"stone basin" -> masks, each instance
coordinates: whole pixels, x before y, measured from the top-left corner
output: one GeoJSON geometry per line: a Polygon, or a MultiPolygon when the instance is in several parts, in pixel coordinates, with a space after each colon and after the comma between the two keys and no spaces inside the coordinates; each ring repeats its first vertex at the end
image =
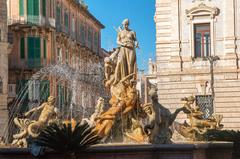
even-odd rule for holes
{"type": "MultiPolygon", "coordinates": [[[[196,143],[187,143],[165,144],[154,145],[148,144],[112,144],[96,145],[91,147],[83,152],[79,152],[76,156],[77,159],[232,159],[232,155],[233,143],[231,142],[200,142],[196,143]]],[[[0,148],[0,159],[34,159],[35,157],[31,155],[28,148],[0,148]]],[[[38,158],[51,159],[67,159],[72,157],[68,156],[49,150],[45,152],[44,156],[38,158]]]]}

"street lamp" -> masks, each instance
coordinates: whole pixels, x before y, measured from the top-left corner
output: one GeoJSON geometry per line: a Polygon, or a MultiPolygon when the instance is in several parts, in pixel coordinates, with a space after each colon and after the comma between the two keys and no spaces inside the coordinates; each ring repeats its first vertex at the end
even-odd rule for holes
{"type": "Polygon", "coordinates": [[[214,99],[215,101],[215,97],[214,82],[214,67],[213,66],[215,61],[219,60],[221,59],[217,56],[209,56],[204,58],[209,61],[210,65],[210,73],[211,77],[210,82],[210,86],[212,91],[211,96],[212,94],[212,100],[213,108],[215,108],[214,99]]]}

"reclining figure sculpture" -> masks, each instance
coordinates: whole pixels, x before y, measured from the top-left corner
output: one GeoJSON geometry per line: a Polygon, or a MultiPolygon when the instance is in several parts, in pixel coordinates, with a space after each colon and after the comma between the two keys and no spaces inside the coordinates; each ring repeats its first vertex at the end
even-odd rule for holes
{"type": "Polygon", "coordinates": [[[51,96],[49,96],[47,102],[46,102],[40,105],[42,106],[36,107],[25,113],[23,117],[18,117],[14,118],[14,122],[16,125],[20,130],[20,132],[14,135],[13,134],[14,141],[13,139],[12,145],[15,145],[19,147],[26,147],[27,145],[26,138],[30,136],[34,138],[36,138],[39,134],[39,133],[42,128],[57,119],[57,110],[55,106],[55,97],[51,96]],[[36,111],[41,111],[40,115],[38,119],[39,120],[30,120],[29,117],[33,112],[38,112],[36,111]]]}

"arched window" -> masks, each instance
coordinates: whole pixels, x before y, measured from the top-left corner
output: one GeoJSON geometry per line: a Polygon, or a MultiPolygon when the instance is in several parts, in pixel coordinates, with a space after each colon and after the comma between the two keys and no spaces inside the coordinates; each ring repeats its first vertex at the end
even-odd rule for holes
{"type": "Polygon", "coordinates": [[[3,92],[3,82],[1,76],[0,78],[0,94],[4,93],[3,92]]]}

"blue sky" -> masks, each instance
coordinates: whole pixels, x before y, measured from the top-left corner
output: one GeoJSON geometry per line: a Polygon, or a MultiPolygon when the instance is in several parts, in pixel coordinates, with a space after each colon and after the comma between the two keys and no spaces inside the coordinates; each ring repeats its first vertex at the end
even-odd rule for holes
{"type": "Polygon", "coordinates": [[[155,0],[85,0],[85,2],[88,6],[90,12],[100,21],[104,24],[106,28],[102,32],[102,48],[106,49],[107,51],[112,49],[112,48],[117,46],[116,41],[117,32],[115,31],[114,27],[118,28],[121,24],[121,23],[125,18],[129,18],[130,22],[130,28],[136,32],[140,47],[137,51],[137,60],[138,66],[140,70],[145,69],[143,70],[147,71],[147,64],[150,57],[155,59],[155,25],[154,21],[155,5],[155,0]]]}

